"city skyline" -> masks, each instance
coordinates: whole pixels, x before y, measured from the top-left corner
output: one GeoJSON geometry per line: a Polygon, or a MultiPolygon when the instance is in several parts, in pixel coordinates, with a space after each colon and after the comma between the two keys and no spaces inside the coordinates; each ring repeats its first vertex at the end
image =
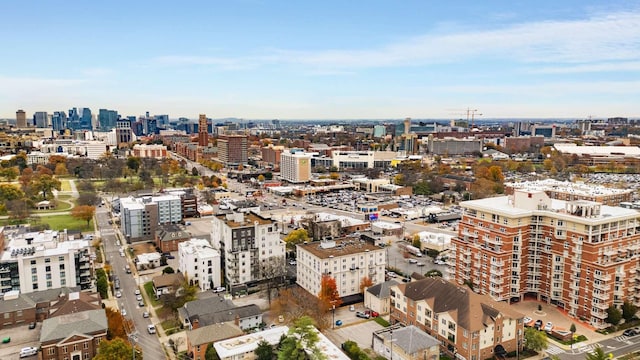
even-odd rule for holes
{"type": "Polygon", "coordinates": [[[498,1],[443,3],[408,1],[401,4],[378,1],[304,3],[246,0],[229,3],[191,1],[179,7],[164,1],[91,3],[75,1],[59,2],[11,2],[0,4],[3,20],[0,24],[6,51],[0,59],[0,118],[14,118],[17,109],[25,109],[28,117],[39,111],[67,111],[70,107],[108,108],[124,115],[159,114],[196,119],[201,112],[212,118],[279,119],[337,119],[464,118],[466,108],[476,109],[487,118],[574,118],[639,117],[637,101],[640,94],[640,1],[579,1],[516,3],[498,1]]]}

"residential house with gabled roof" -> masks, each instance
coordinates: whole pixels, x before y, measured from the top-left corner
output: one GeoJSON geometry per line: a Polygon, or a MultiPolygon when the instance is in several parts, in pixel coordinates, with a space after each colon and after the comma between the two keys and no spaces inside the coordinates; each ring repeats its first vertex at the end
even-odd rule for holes
{"type": "Polygon", "coordinates": [[[156,245],[163,253],[165,252],[178,251],[178,244],[182,242],[187,241],[191,238],[191,234],[184,229],[181,225],[175,224],[165,224],[158,226],[158,231],[156,231],[155,239],[156,245]]]}
{"type": "Polygon", "coordinates": [[[252,304],[241,306],[235,305],[232,301],[221,296],[196,300],[188,302],[182,307],[178,309],[178,317],[185,328],[194,329],[214,324],[232,322],[244,330],[252,329],[258,327],[262,322],[262,311],[257,305],[252,304]]]}
{"type": "Polygon", "coordinates": [[[107,318],[104,309],[97,309],[63,315],[50,318],[43,321],[40,337],[40,349],[39,359],[46,360],[81,359],[90,359],[96,356],[99,343],[106,338],[108,327],[107,318]]]}
{"type": "Polygon", "coordinates": [[[366,289],[364,295],[364,307],[377,312],[380,314],[388,314],[390,311],[390,287],[399,283],[394,280],[391,280],[376,284],[366,289]]]}
{"type": "Polygon", "coordinates": [[[233,323],[218,323],[196,328],[186,331],[187,343],[187,353],[191,359],[198,360],[204,360],[208,345],[220,341],[241,336],[245,334],[243,330],[240,327],[233,323]]]}
{"type": "Polygon", "coordinates": [[[487,295],[477,294],[465,286],[458,286],[441,278],[427,278],[406,283],[395,285],[390,288],[391,304],[390,322],[401,323],[407,326],[414,325],[440,341],[442,351],[448,355],[469,360],[478,360],[490,358],[499,353],[515,351],[517,345],[521,352],[524,332],[523,315],[512,309],[507,303],[494,301],[487,295]]]}

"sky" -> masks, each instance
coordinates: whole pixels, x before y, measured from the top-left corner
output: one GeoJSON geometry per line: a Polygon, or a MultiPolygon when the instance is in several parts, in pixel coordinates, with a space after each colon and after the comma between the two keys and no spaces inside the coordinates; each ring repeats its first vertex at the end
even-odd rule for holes
{"type": "Polygon", "coordinates": [[[476,110],[477,118],[573,118],[640,117],[640,0],[577,1],[569,0],[454,1],[405,0],[293,1],[267,0],[203,1],[118,1],[37,0],[0,2],[0,118],[15,118],[16,109],[24,109],[29,117],[36,111],[65,111],[73,107],[90,107],[95,114],[99,108],[115,109],[122,115],[167,114],[172,118],[197,118],[202,112],[211,118],[276,119],[454,119],[465,118],[468,109],[476,110]]]}

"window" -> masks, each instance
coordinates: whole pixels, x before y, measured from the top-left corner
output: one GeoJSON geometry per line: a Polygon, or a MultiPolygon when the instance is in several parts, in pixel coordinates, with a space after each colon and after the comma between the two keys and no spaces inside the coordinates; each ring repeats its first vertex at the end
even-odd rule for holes
{"type": "Polygon", "coordinates": [[[50,272],[51,270],[51,266],[46,266],[45,269],[46,272],[50,272]]]}
{"type": "Polygon", "coordinates": [[[32,274],[37,274],[37,269],[36,268],[32,268],[31,271],[32,274]]]}
{"type": "Polygon", "coordinates": [[[58,262],[64,262],[64,256],[59,256],[58,260],[60,261],[58,262]]]}
{"type": "Polygon", "coordinates": [[[50,263],[51,261],[51,259],[49,258],[45,258],[45,263],[50,263]]]}
{"type": "Polygon", "coordinates": [[[64,270],[65,268],[65,264],[60,264],[59,267],[60,270],[64,270]]]}
{"type": "Polygon", "coordinates": [[[31,260],[30,263],[32,265],[36,265],[36,260],[31,260]]]}

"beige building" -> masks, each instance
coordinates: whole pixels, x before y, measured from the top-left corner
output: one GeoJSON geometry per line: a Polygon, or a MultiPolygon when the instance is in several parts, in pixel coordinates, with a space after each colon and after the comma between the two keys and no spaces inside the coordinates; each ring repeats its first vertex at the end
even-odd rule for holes
{"type": "Polygon", "coordinates": [[[286,151],[281,154],[280,164],[281,178],[291,183],[307,183],[311,178],[311,159],[312,155],[301,150],[292,150],[286,151]]]}
{"type": "Polygon", "coordinates": [[[413,325],[437,339],[441,344],[442,353],[462,359],[477,360],[492,358],[497,354],[504,354],[516,350],[516,343],[521,352],[524,332],[523,315],[511,309],[509,305],[503,302],[498,302],[485,295],[476,294],[468,286],[458,286],[441,278],[428,278],[392,286],[390,290],[391,302],[390,322],[393,324],[400,323],[406,326],[413,325]]]}
{"type": "Polygon", "coordinates": [[[468,283],[477,291],[498,300],[536,299],[555,305],[571,316],[585,319],[594,327],[606,327],[607,308],[612,305],[620,308],[626,300],[640,306],[640,269],[638,262],[640,255],[640,214],[636,210],[608,206],[587,200],[566,201],[551,199],[545,191],[515,189],[513,195],[463,202],[464,213],[459,224],[458,235],[451,240],[450,275],[459,284],[468,283]]]}
{"type": "Polygon", "coordinates": [[[375,284],[383,282],[386,263],[386,254],[384,250],[374,245],[355,238],[345,238],[337,240],[326,240],[297,245],[297,284],[315,296],[320,292],[322,275],[328,275],[335,279],[340,297],[360,294],[360,282],[367,276],[375,284]]]}
{"type": "Polygon", "coordinates": [[[379,283],[367,288],[364,293],[364,307],[377,312],[380,314],[388,314],[390,311],[390,287],[399,284],[394,280],[390,280],[382,283],[379,283]]]}
{"type": "Polygon", "coordinates": [[[374,351],[387,359],[408,360],[436,360],[440,358],[440,349],[438,340],[421,330],[415,326],[407,326],[407,327],[396,325],[373,332],[372,346],[374,351]]]}

